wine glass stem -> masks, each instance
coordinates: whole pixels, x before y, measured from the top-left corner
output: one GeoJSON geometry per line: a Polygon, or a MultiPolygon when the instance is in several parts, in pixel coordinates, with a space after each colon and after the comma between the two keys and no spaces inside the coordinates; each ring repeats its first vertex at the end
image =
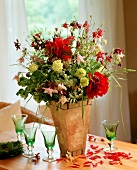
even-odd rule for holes
{"type": "Polygon", "coordinates": [[[113,149],[114,141],[112,141],[108,143],[109,147],[110,147],[110,151],[114,150],[113,149]]]}
{"type": "Polygon", "coordinates": [[[53,158],[52,154],[53,150],[51,149],[47,149],[48,157],[49,159],[53,158]]]}
{"type": "Polygon", "coordinates": [[[33,146],[28,145],[30,146],[28,146],[28,151],[29,155],[33,154],[33,146]]]}
{"type": "Polygon", "coordinates": [[[21,135],[19,134],[17,134],[17,137],[20,142],[21,140],[21,135]]]}

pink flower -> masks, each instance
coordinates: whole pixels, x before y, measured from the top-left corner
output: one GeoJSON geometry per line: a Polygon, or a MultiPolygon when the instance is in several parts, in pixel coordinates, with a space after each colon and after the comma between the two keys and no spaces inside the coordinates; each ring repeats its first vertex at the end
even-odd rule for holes
{"type": "Polygon", "coordinates": [[[17,75],[15,75],[13,79],[14,80],[19,81],[19,76],[17,75]]]}
{"type": "Polygon", "coordinates": [[[83,62],[84,64],[84,60],[85,56],[77,55],[77,62],[79,66],[80,62],[83,62]]]}
{"type": "Polygon", "coordinates": [[[18,59],[19,63],[23,63],[24,61],[24,57],[21,57],[18,59]]]}
{"type": "Polygon", "coordinates": [[[65,96],[61,96],[60,101],[59,99],[59,103],[63,104],[62,105],[67,102],[68,102],[68,100],[65,96]]]}
{"type": "Polygon", "coordinates": [[[44,89],[44,93],[46,93],[50,94],[50,97],[52,97],[52,93],[58,93],[58,91],[50,88],[42,88],[44,89]]]}

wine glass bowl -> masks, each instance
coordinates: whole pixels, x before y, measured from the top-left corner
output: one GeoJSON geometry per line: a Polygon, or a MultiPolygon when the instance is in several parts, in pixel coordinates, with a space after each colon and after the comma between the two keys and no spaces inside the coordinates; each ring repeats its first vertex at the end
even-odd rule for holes
{"type": "Polygon", "coordinates": [[[24,133],[26,144],[28,145],[27,148],[28,150],[23,153],[23,157],[24,156],[28,158],[30,158],[34,157],[33,147],[35,146],[33,146],[35,142],[35,138],[37,129],[37,125],[36,127],[35,123],[31,123],[33,124],[25,124],[23,131],[24,133]]]}
{"type": "Polygon", "coordinates": [[[104,127],[106,136],[107,140],[108,138],[108,143],[109,147],[105,148],[104,147],[104,151],[106,151],[113,152],[117,150],[118,148],[117,149],[114,145],[114,141],[116,138],[116,134],[119,123],[119,121],[115,120],[103,120],[102,123],[104,127]]]}
{"type": "Polygon", "coordinates": [[[13,121],[15,126],[15,130],[17,134],[17,137],[20,142],[24,143],[24,141],[22,137],[23,133],[23,130],[24,124],[28,116],[27,114],[15,114],[17,115],[12,115],[11,117],[13,121]]]}
{"type": "Polygon", "coordinates": [[[41,130],[44,140],[45,147],[47,148],[48,157],[47,158],[43,158],[43,161],[50,162],[56,161],[55,160],[55,159],[52,154],[53,153],[53,149],[55,145],[56,132],[56,128],[54,127],[50,127],[49,129],[45,128],[41,128],[41,130]]]}

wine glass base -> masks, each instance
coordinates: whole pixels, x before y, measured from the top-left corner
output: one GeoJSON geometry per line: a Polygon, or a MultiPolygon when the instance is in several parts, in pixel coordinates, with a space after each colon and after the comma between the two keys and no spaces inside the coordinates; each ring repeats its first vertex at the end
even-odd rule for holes
{"type": "Polygon", "coordinates": [[[56,161],[56,158],[47,158],[49,157],[41,159],[46,162],[52,162],[56,161]]]}
{"type": "Polygon", "coordinates": [[[33,158],[35,156],[34,153],[30,154],[28,152],[24,152],[23,155],[24,157],[29,158],[33,158]]]}
{"type": "Polygon", "coordinates": [[[109,147],[102,149],[106,152],[111,152],[112,153],[117,151],[119,149],[116,147],[114,147],[110,149],[110,147],[109,147]]]}

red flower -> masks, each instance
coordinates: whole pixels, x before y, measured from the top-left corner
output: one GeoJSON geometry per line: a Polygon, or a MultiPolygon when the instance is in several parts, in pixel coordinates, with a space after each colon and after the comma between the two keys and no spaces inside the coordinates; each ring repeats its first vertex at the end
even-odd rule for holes
{"type": "Polygon", "coordinates": [[[86,22],[83,24],[83,27],[89,27],[88,21],[84,21],[86,22]]]}
{"type": "Polygon", "coordinates": [[[49,60],[53,59],[57,58],[55,59],[60,59],[68,61],[69,60],[72,58],[72,54],[71,47],[70,48],[71,41],[75,40],[73,39],[75,38],[71,36],[65,39],[59,38],[55,38],[54,41],[47,41],[46,43],[46,47],[47,53],[44,55],[50,55],[49,60]]]}
{"type": "Polygon", "coordinates": [[[107,62],[111,62],[113,58],[111,57],[113,56],[107,56],[106,59],[107,62]]]}
{"type": "Polygon", "coordinates": [[[103,36],[103,30],[99,28],[98,27],[97,31],[92,33],[94,39],[95,38],[99,38],[103,36]]]}
{"type": "Polygon", "coordinates": [[[106,94],[108,90],[108,84],[109,86],[108,79],[106,76],[107,75],[104,75],[98,72],[95,72],[93,77],[92,78],[89,83],[89,85],[86,90],[86,92],[88,96],[88,98],[93,99],[95,97],[97,98],[98,96],[102,96],[106,94]]]}
{"type": "Polygon", "coordinates": [[[62,26],[62,27],[67,28],[68,28],[68,24],[65,22],[62,26]]]}
{"type": "Polygon", "coordinates": [[[97,29],[98,37],[102,37],[103,35],[103,30],[99,28],[97,29]]]}

